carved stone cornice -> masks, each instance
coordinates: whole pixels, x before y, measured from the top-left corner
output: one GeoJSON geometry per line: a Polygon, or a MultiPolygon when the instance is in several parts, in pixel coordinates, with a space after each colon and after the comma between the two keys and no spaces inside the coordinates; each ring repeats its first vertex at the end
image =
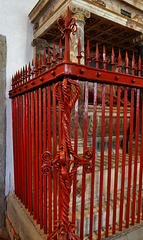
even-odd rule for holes
{"type": "Polygon", "coordinates": [[[44,48],[48,47],[48,43],[47,40],[39,38],[36,38],[32,40],[31,45],[34,47],[44,48]]]}
{"type": "Polygon", "coordinates": [[[139,46],[142,46],[143,44],[143,34],[139,34],[141,35],[137,36],[133,39],[133,43],[139,46]]]}
{"type": "Polygon", "coordinates": [[[85,21],[85,18],[90,18],[90,14],[91,16],[90,12],[83,8],[81,8],[75,5],[71,5],[70,8],[70,10],[73,16],[77,21],[77,19],[80,20],[85,21]]]}

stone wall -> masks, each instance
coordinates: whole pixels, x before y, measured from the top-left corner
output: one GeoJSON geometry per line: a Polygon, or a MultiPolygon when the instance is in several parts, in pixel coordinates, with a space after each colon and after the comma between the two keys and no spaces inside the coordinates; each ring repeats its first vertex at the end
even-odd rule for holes
{"type": "Polygon", "coordinates": [[[0,35],[0,227],[3,227],[5,223],[4,221],[5,207],[5,174],[6,156],[6,103],[5,98],[6,80],[6,37],[2,35],[0,35]]]}

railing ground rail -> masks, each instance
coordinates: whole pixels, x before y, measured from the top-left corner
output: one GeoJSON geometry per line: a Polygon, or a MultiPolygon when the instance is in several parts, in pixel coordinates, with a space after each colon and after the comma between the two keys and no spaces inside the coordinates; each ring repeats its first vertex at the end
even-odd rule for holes
{"type": "Polygon", "coordinates": [[[143,205],[142,182],[143,158],[143,97],[142,93],[143,83],[140,55],[136,65],[134,54],[130,65],[127,52],[125,58],[124,74],[120,50],[117,61],[115,58],[114,49],[112,49],[111,60],[107,62],[105,46],[103,46],[103,55],[99,54],[97,43],[94,58],[95,68],[90,66],[91,60],[89,41],[87,42],[86,57],[86,65],[80,64],[81,54],[80,39],[78,43],[78,63],[70,62],[70,33],[76,33],[76,26],[75,19],[71,17],[68,7],[65,19],[58,20],[59,27],[65,39],[65,45],[64,60],[62,56],[62,46],[60,41],[58,55],[53,45],[53,56],[48,49],[47,57],[44,51],[43,59],[39,56],[38,63],[36,57],[34,63],[17,72],[12,79],[12,90],[8,93],[12,101],[13,137],[14,160],[15,194],[22,202],[36,221],[48,236],[48,239],[83,239],[87,237],[91,239],[99,239],[110,234],[114,234],[117,230],[121,231],[124,226],[128,226],[143,219],[143,205]],[[78,99],[82,83],[84,93],[82,101],[78,99]],[[107,70],[107,64],[110,65],[111,71],[107,70]],[[84,133],[79,134],[80,130],[84,133]]]}

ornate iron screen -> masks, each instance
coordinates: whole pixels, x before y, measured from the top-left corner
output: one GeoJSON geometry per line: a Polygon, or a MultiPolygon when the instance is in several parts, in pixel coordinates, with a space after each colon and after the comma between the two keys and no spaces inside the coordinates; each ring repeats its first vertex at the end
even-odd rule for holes
{"type": "Polygon", "coordinates": [[[127,52],[125,58],[125,63],[123,67],[120,50],[117,60],[112,48],[111,59],[107,58],[104,45],[102,54],[99,54],[98,43],[94,54],[90,53],[89,40],[86,49],[85,64],[80,64],[82,56],[81,52],[80,39],[78,43],[78,63],[70,62],[70,34],[76,31],[76,22],[71,16],[68,7],[65,19],[58,20],[59,28],[65,40],[64,60],[62,56],[62,46],[60,41],[58,55],[54,44],[52,57],[49,49],[47,56],[44,52],[42,61],[40,55],[38,63],[36,57],[34,62],[16,73],[12,79],[12,90],[8,93],[12,101],[13,137],[14,161],[15,193],[33,217],[48,236],[48,239],[83,239],[87,237],[91,239],[99,239],[110,234],[114,234],[117,230],[121,231],[124,226],[128,227],[143,218],[142,170],[143,166],[143,97],[141,93],[143,86],[143,79],[141,75],[141,57],[136,65],[134,54],[130,65],[127,52]]]}

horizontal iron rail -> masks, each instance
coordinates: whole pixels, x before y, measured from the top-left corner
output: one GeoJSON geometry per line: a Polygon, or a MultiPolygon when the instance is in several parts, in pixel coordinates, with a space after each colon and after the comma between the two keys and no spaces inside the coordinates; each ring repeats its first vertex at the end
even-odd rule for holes
{"type": "Polygon", "coordinates": [[[20,85],[13,89],[9,91],[9,98],[13,98],[24,93],[40,87],[45,85],[49,83],[56,82],[60,79],[64,77],[69,76],[74,79],[79,79],[83,81],[89,80],[88,81],[104,83],[109,84],[122,85],[137,88],[135,87],[142,88],[143,88],[143,77],[132,75],[121,73],[111,71],[97,68],[90,67],[88,66],[70,62],[63,62],[58,64],[54,67],[44,72],[38,76],[33,78],[21,85],[20,85]]]}

